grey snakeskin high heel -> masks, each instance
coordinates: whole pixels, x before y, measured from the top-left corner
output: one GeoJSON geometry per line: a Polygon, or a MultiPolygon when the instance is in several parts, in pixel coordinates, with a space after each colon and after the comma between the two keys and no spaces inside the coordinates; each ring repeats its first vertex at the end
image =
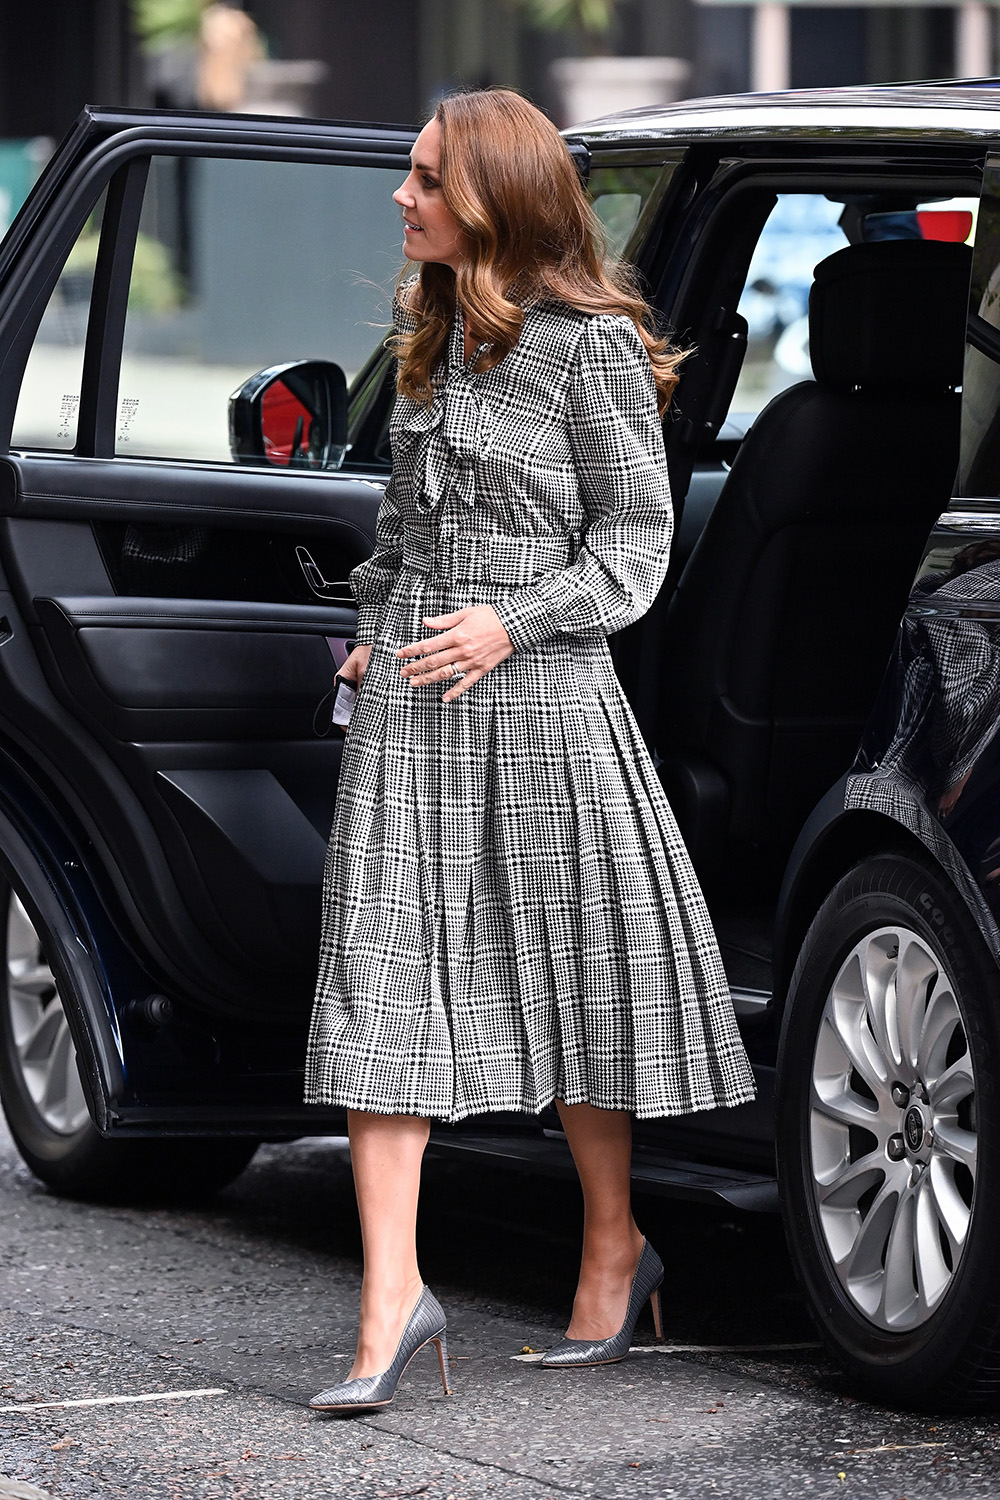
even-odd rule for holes
{"type": "Polygon", "coordinates": [[[322,1391],[311,1399],[309,1406],[315,1410],[358,1410],[388,1405],[394,1398],[399,1381],[407,1366],[419,1350],[431,1343],[436,1345],[445,1395],[451,1395],[448,1377],[445,1313],[434,1296],[425,1285],[406,1324],[389,1367],[379,1374],[352,1379],[322,1391]]]}
{"type": "Polygon", "coordinates": [[[645,1238],[630,1291],[625,1320],[618,1333],[602,1340],[580,1340],[565,1338],[542,1357],[540,1365],[545,1368],[564,1368],[617,1362],[628,1354],[636,1321],[647,1299],[651,1302],[656,1338],[662,1340],[662,1325],[659,1289],[664,1277],[664,1268],[658,1255],[645,1238]]]}

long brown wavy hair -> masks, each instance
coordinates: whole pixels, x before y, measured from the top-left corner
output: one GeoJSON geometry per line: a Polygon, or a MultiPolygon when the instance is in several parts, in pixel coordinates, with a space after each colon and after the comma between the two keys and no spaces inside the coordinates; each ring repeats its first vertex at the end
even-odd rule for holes
{"type": "Polygon", "coordinates": [[[440,180],[444,200],[466,238],[468,252],[456,271],[442,263],[424,262],[406,295],[406,306],[417,318],[416,330],[393,338],[389,345],[399,361],[398,390],[424,405],[432,400],[432,376],[444,357],[457,298],[477,334],[491,345],[481,356],[476,369],[485,370],[497,365],[517,343],[524,319],[523,305],[537,299],[555,300],[583,312],[627,315],[635,324],[652,364],[661,415],[666,410],[678,378],[676,371],[685,354],[656,333],[651,309],[638,289],[631,268],[608,258],[602,227],[582,187],[573,161],[556,127],[541,111],[512,89],[497,87],[451,94],[442,99],[434,113],[441,130],[440,180]]]}

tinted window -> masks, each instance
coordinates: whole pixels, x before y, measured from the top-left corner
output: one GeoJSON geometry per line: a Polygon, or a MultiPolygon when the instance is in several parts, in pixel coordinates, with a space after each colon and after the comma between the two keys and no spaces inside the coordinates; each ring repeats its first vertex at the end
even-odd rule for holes
{"type": "Polygon", "coordinates": [[[105,198],[104,194],[70,252],[43,315],[24,372],[13,426],[12,447],[70,450],[75,446],[82,380],[85,342],[105,198]]]}
{"type": "Polygon", "coordinates": [[[676,164],[596,165],[592,168],[588,184],[588,192],[597,215],[604,227],[610,251],[615,256],[622,256],[632,240],[641,241],[641,233],[636,233],[641,220],[643,227],[655,212],[668,185],[676,164]]]}
{"type": "Polygon", "coordinates": [[[741,428],[775,395],[798,382],[812,378],[808,317],[809,293],[816,264],[850,243],[903,238],[971,241],[975,223],[976,200],[967,198],[929,201],[898,211],[871,211],[862,200],[848,204],[817,193],[780,194],[755,249],[738,309],[748,322],[747,353],[731,406],[731,416],[741,416],[741,428]]]}
{"type": "Polygon", "coordinates": [[[228,398],[254,371],[293,359],[326,359],[340,364],[351,379],[391,323],[391,297],[402,258],[400,214],[390,195],[405,175],[404,169],[233,159],[154,158],[146,191],[132,277],[119,395],[118,454],[229,461],[228,398]]]}
{"type": "Polygon", "coordinates": [[[837,222],[844,208],[820,194],[780,194],[757,244],[738,309],[748,324],[747,352],[732,403],[732,413],[756,414],[776,393],[812,375],[808,349],[808,297],[815,264],[849,242],[837,222]]]}
{"type": "Polygon", "coordinates": [[[978,219],[973,264],[963,392],[962,443],[958,485],[960,495],[1000,496],[1000,160],[992,157],[986,169],[978,219]]]}

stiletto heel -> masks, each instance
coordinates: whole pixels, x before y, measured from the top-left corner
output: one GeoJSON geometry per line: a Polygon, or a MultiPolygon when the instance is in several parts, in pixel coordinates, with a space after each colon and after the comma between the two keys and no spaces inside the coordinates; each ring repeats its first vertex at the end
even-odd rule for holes
{"type": "Polygon", "coordinates": [[[446,1361],[446,1320],[441,1305],[425,1285],[400,1337],[392,1362],[386,1370],[376,1375],[356,1378],[321,1392],[310,1400],[310,1408],[317,1410],[361,1410],[388,1405],[393,1400],[401,1377],[414,1356],[423,1348],[432,1343],[437,1346],[445,1392],[450,1395],[446,1361]]]}
{"type": "Polygon", "coordinates": [[[561,1368],[617,1362],[628,1354],[636,1321],[647,1300],[652,1304],[655,1330],[658,1338],[662,1338],[662,1327],[659,1289],[664,1277],[664,1269],[659,1257],[645,1238],[630,1291],[625,1321],[618,1333],[604,1340],[578,1340],[566,1338],[543,1356],[540,1365],[545,1368],[561,1368]]]}
{"type": "Polygon", "coordinates": [[[432,1341],[436,1346],[439,1360],[444,1394],[449,1397],[452,1393],[449,1382],[449,1372],[448,1367],[447,1344],[444,1332],[440,1337],[436,1337],[432,1341]]]}
{"type": "Polygon", "coordinates": [[[654,1331],[656,1339],[662,1343],[663,1339],[661,1305],[661,1299],[659,1286],[652,1291],[650,1296],[650,1300],[654,1325],[654,1331]]]}

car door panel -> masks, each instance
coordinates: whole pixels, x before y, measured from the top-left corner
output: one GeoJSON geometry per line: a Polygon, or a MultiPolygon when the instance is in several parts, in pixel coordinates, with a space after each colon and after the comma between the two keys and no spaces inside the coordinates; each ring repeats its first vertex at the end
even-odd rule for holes
{"type": "MultiPolygon", "coordinates": [[[[354,605],[316,600],[296,551],[303,547],[348,594],[347,572],[370,551],[382,488],[379,482],[335,476],[224,470],[221,466],[15,457],[4,464],[0,552],[17,616],[23,620],[51,693],[77,727],[77,734],[58,733],[53,706],[42,709],[35,684],[19,692],[14,657],[4,657],[13,703],[32,696],[38,745],[57,760],[76,796],[101,823],[108,854],[162,952],[183,954],[181,910],[213,954],[215,988],[249,1009],[304,1005],[310,993],[318,935],[320,882],[339,769],[341,736],[328,722],[333,676],[356,626],[354,605]],[[123,594],[120,564],[101,542],[107,526],[119,523],[183,539],[209,522],[226,594],[241,589],[273,597],[203,597],[213,578],[166,566],[159,585],[177,594],[123,594]],[[123,781],[144,811],[142,838],[135,818],[120,819],[123,781]],[[247,535],[260,543],[265,566],[242,567],[247,535]]],[[[175,964],[173,978],[192,986],[191,965],[175,964]]],[[[196,964],[203,991],[207,965],[196,964]]]]}
{"type": "Polygon", "coordinates": [[[355,371],[378,340],[399,256],[399,221],[389,190],[405,173],[415,130],[363,125],[141,116],[88,111],[57,155],[0,253],[0,438],[16,430],[15,450],[0,458],[0,799],[3,815],[31,807],[35,829],[49,818],[60,832],[23,859],[47,887],[77,889],[107,1002],[105,1020],[71,1021],[84,1057],[94,1028],[122,1069],[103,1069],[101,1128],[171,1115],[231,1122],[237,1099],[256,1125],[262,1106],[300,1115],[302,1059],[318,949],[321,883],[344,737],[329,719],[332,680],[352,641],[357,619],[348,573],[371,553],[390,456],[353,432],[349,466],[338,472],[229,462],[227,398],[252,372],[286,359],[323,358],[355,371]],[[257,210],[272,188],[298,205],[294,235],[278,212],[268,233],[257,210]],[[144,1003],[162,992],[176,1019],[158,1029],[144,1003]],[[223,179],[253,194],[211,192],[223,179]],[[33,379],[22,377],[39,346],[33,379]]]}
{"type": "MultiPolygon", "coordinates": [[[[89,858],[98,860],[97,880],[108,877],[133,914],[135,931],[171,984],[225,1010],[287,1012],[307,1000],[315,964],[323,857],[336,789],[342,741],[337,730],[321,738],[314,722],[324,683],[328,698],[336,663],[328,641],[345,650],[343,639],[301,632],[252,634],[249,641],[282,648],[285,668],[292,662],[299,672],[298,721],[279,722],[283,688],[279,679],[252,683],[256,707],[241,704],[227,718],[218,708],[122,710],[101,693],[94,714],[84,705],[80,684],[86,669],[68,613],[52,605],[70,639],[53,650],[48,635],[22,625],[11,596],[3,615],[13,632],[0,656],[1,724],[22,740],[22,760],[34,776],[54,781],[88,835],[89,858]],[[64,677],[57,652],[70,650],[70,670],[64,677]],[[252,860],[247,855],[250,828],[255,829],[252,860]],[[300,665],[311,646],[321,655],[300,665]],[[314,687],[301,678],[315,671],[314,687]]],[[[176,630],[162,633],[182,641],[202,637],[219,646],[227,635],[176,630]]],[[[145,656],[141,651],[125,664],[141,669],[123,677],[135,694],[145,656]]],[[[232,631],[227,638],[237,653],[248,638],[232,631]]],[[[134,638],[147,632],[107,630],[102,634],[134,638]]],[[[200,662],[190,655],[191,677],[197,682],[200,662]]]]}
{"type": "Polygon", "coordinates": [[[348,609],[214,601],[199,608],[197,602],[135,598],[119,602],[98,598],[36,599],[41,625],[59,668],[61,681],[73,702],[120,740],[224,740],[236,737],[295,739],[315,734],[320,706],[331,691],[336,662],[331,644],[349,639],[356,613],[348,609]]]}
{"type": "Polygon", "coordinates": [[[304,944],[317,942],[319,899],[327,841],[277,779],[273,769],[224,767],[219,769],[159,770],[155,778],[157,792],[172,815],[203,876],[217,911],[229,930],[244,933],[244,951],[261,962],[273,961],[274,953],[286,950],[292,955],[310,951],[304,944]]]}
{"type": "Polygon", "coordinates": [[[9,455],[0,462],[0,515],[40,519],[152,521],[163,523],[211,524],[260,530],[294,525],[305,534],[324,537],[334,530],[354,562],[367,555],[374,543],[374,527],[385,479],[356,478],[349,474],[273,473],[236,467],[135,460],[9,455]]]}

